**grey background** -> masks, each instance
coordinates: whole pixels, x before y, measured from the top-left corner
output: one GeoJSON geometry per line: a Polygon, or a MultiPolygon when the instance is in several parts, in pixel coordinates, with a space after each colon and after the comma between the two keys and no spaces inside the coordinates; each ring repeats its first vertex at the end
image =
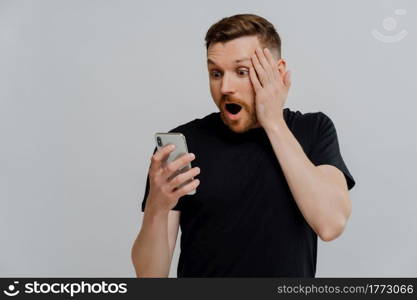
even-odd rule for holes
{"type": "MultiPolygon", "coordinates": [[[[292,73],[292,87],[286,106],[303,112],[324,111],[335,123],[343,156],[358,185],[350,193],[354,210],[344,234],[332,242],[319,242],[317,269],[317,277],[417,276],[417,209],[415,193],[417,143],[413,132],[416,94],[416,54],[417,5],[415,1],[255,1],[104,1],[8,1],[0,0],[0,224],[0,276],[135,276],[130,259],[130,249],[142,223],[140,208],[149,162],[154,146],[153,134],[217,111],[209,92],[203,38],[209,26],[223,17],[239,13],[254,13],[263,16],[275,25],[283,40],[283,54],[292,73]],[[410,33],[401,42],[388,44],[378,41],[370,33],[375,28],[386,34],[394,34],[405,28],[410,33]],[[380,22],[387,17],[395,17],[399,26],[391,32],[385,31],[380,22]],[[407,9],[406,16],[394,16],[396,8],[407,9]]],[[[179,252],[179,240],[169,275],[175,278],[179,252]]]]}

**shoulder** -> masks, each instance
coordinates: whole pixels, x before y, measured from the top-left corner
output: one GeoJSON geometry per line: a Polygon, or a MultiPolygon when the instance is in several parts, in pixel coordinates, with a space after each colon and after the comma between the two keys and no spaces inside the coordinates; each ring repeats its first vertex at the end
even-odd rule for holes
{"type": "Polygon", "coordinates": [[[324,127],[329,126],[333,126],[333,123],[330,117],[325,113],[321,111],[315,112],[302,112],[298,110],[294,111],[288,108],[284,108],[284,117],[288,126],[291,128],[301,130],[309,130],[318,131],[324,127]]]}
{"type": "Polygon", "coordinates": [[[187,145],[188,151],[195,153],[199,153],[199,149],[205,145],[206,145],[209,136],[213,135],[213,131],[216,123],[218,121],[216,113],[211,113],[211,114],[201,117],[180,125],[170,130],[169,132],[181,133],[185,136],[187,145]]]}
{"type": "Polygon", "coordinates": [[[192,133],[200,130],[216,122],[217,113],[212,113],[205,116],[199,118],[195,118],[194,120],[181,124],[174,128],[168,131],[171,132],[192,133]]]}

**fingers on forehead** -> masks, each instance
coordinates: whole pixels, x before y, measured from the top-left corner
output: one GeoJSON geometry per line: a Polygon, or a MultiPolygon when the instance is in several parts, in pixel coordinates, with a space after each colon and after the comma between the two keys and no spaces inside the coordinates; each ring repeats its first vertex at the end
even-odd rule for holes
{"type": "Polygon", "coordinates": [[[275,59],[272,54],[270,50],[267,48],[265,48],[264,53],[269,62],[273,65],[275,64],[275,59]]]}

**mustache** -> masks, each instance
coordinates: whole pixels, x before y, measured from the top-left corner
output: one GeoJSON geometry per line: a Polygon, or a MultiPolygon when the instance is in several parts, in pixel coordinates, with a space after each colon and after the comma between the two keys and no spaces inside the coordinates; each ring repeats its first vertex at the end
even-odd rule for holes
{"type": "Polygon", "coordinates": [[[251,110],[249,106],[244,102],[239,99],[227,97],[222,97],[221,100],[222,107],[225,103],[234,103],[239,105],[242,106],[243,109],[250,112],[251,110]]]}

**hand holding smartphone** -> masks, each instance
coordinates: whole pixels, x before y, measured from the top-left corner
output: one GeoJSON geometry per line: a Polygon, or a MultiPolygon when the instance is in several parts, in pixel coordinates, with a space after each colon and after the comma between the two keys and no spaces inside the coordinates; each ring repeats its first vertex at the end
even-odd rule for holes
{"type": "MultiPolygon", "coordinates": [[[[189,154],[187,145],[186,140],[184,135],[180,133],[176,133],[172,132],[173,133],[155,133],[155,137],[157,149],[159,150],[165,146],[169,144],[175,144],[175,149],[169,155],[166,161],[166,165],[184,156],[189,154]]],[[[189,171],[192,167],[190,162],[182,166],[173,173],[168,179],[169,181],[171,180],[180,174],[189,171]]],[[[190,178],[176,187],[178,189],[190,183],[194,180],[194,176],[190,178]]],[[[189,195],[194,195],[196,192],[195,188],[187,193],[189,195]]]]}

